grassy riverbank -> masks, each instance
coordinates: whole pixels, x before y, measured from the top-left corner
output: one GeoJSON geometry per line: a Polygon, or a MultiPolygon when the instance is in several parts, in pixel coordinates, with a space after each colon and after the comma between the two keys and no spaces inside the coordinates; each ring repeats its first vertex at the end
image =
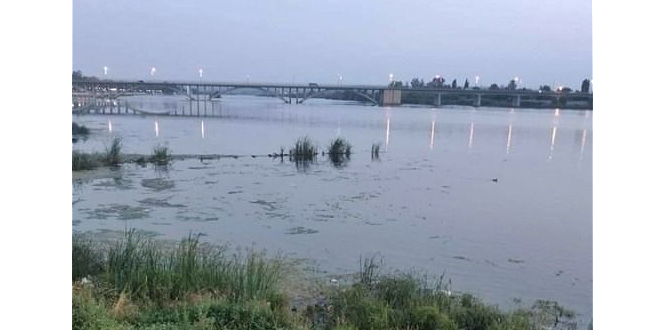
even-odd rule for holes
{"type": "Polygon", "coordinates": [[[553,329],[571,329],[574,314],[552,302],[540,301],[529,309],[507,312],[485,304],[469,294],[457,295],[449,292],[440,277],[432,281],[425,276],[408,273],[384,274],[376,258],[365,259],[360,265],[360,270],[352,284],[339,286],[330,286],[322,291],[322,302],[300,306],[290,306],[291,281],[282,281],[288,274],[288,262],[280,257],[270,257],[254,251],[236,253],[200,242],[198,236],[191,235],[178,244],[166,244],[146,238],[131,230],[121,239],[103,245],[79,234],[72,235],[72,307],[73,329],[360,329],[538,329],[542,326],[549,326],[553,329]]]}

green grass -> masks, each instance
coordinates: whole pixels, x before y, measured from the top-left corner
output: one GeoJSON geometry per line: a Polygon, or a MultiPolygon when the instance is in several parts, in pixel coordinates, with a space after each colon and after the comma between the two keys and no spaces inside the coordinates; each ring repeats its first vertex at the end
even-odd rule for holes
{"type": "Polygon", "coordinates": [[[72,170],[75,171],[88,170],[93,169],[101,164],[101,160],[99,155],[95,154],[90,154],[77,151],[72,151],[72,170]]]}
{"type": "Polygon", "coordinates": [[[351,326],[359,330],[382,329],[496,329],[538,329],[542,326],[557,329],[570,329],[575,325],[573,313],[559,307],[556,303],[539,301],[529,310],[518,310],[511,312],[504,312],[495,307],[484,304],[477,298],[469,294],[451,294],[444,282],[442,276],[429,283],[428,277],[412,273],[396,273],[388,275],[380,275],[381,261],[375,256],[362,260],[357,282],[349,288],[338,290],[332,294],[332,308],[327,318],[330,322],[324,327],[351,326]]]}
{"type": "Polygon", "coordinates": [[[391,329],[494,330],[573,329],[575,314],[550,301],[539,301],[531,308],[506,312],[485,304],[471,294],[452,294],[442,276],[432,278],[413,272],[400,272],[384,273],[381,256],[377,255],[360,260],[360,269],[354,284],[329,289],[320,293],[326,295],[327,306],[311,306],[294,313],[289,310],[288,298],[280,288],[279,282],[284,275],[284,261],[280,258],[270,258],[252,251],[230,254],[225,250],[199,241],[199,235],[190,235],[177,244],[162,244],[131,230],[126,232],[124,238],[102,246],[79,234],[72,234],[73,280],[90,277],[92,284],[73,281],[72,309],[73,329],[269,329],[368,330],[391,329]]]}
{"type": "Polygon", "coordinates": [[[121,142],[121,138],[117,137],[112,140],[112,141],[110,146],[106,148],[106,152],[104,154],[92,153],[92,154],[76,151],[72,151],[72,171],[88,170],[93,169],[101,165],[108,166],[116,166],[123,162],[123,158],[121,152],[122,145],[121,142]]]}
{"type": "Polygon", "coordinates": [[[122,146],[122,140],[120,137],[116,137],[112,141],[110,145],[106,148],[106,152],[104,161],[105,165],[110,166],[115,166],[119,165],[122,161],[122,156],[121,152],[122,146]]]}
{"type": "Polygon", "coordinates": [[[159,145],[153,148],[153,154],[150,158],[150,161],[157,165],[168,165],[171,160],[171,156],[168,146],[159,145]]]}
{"type": "Polygon", "coordinates": [[[85,276],[95,276],[101,273],[105,264],[102,253],[98,245],[97,245],[87,236],[79,234],[75,234],[72,238],[72,281],[79,280],[85,276]]]}
{"type": "Polygon", "coordinates": [[[276,289],[280,279],[282,258],[266,258],[263,253],[250,251],[246,254],[226,255],[222,249],[200,242],[197,235],[190,235],[173,248],[166,248],[159,243],[143,236],[134,230],[126,232],[124,238],[108,246],[107,251],[89,250],[87,242],[79,238],[73,238],[73,252],[80,257],[73,256],[73,260],[102,260],[102,264],[92,263],[92,267],[79,263],[73,263],[73,273],[78,278],[85,275],[86,269],[98,269],[102,270],[97,276],[110,287],[118,292],[127,292],[132,298],[156,301],[161,301],[182,299],[192,294],[207,292],[222,297],[237,301],[260,299],[278,300],[276,289]]]}

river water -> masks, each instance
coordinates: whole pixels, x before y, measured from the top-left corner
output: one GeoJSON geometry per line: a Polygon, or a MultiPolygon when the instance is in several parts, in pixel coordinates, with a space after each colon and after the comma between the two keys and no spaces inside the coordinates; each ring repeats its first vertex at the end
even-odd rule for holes
{"type": "MultiPolygon", "coordinates": [[[[126,226],[142,229],[170,239],[181,239],[190,232],[205,234],[203,241],[282,252],[292,258],[306,259],[318,273],[345,274],[358,270],[359,256],[380,252],[388,268],[421,270],[451,279],[453,290],[471,292],[487,302],[508,308],[515,306],[520,298],[525,305],[537,299],[554,300],[578,313],[582,326],[592,318],[592,111],[452,107],[378,107],[349,102],[312,99],[301,105],[283,104],[279,99],[249,96],[226,96],[201,108],[213,117],[184,117],[125,115],[77,115],[73,120],[92,129],[89,139],[75,143],[73,149],[102,152],[113,136],[123,137],[123,152],[150,154],[157,144],[167,145],[173,154],[234,154],[247,156],[209,160],[192,159],[175,161],[167,170],[128,164],[106,176],[73,179],[73,230],[100,233],[123,231],[126,226]],[[344,137],[354,146],[350,161],[336,167],[323,157],[307,168],[298,168],[288,160],[249,156],[284,151],[300,136],[308,136],[322,148],[338,136],[344,137]],[[382,143],[378,161],[371,158],[371,144],[382,143]]],[[[128,104],[151,112],[190,108],[184,99],[170,96],[132,97],[128,104]]]]}

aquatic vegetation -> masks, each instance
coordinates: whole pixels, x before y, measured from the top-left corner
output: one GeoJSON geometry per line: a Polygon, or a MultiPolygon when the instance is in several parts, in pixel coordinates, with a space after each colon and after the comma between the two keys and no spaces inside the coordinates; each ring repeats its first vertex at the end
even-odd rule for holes
{"type": "Polygon", "coordinates": [[[330,160],[335,166],[339,166],[350,159],[351,152],[352,148],[349,142],[345,138],[338,137],[331,143],[328,149],[328,155],[330,160]]]}
{"type": "Polygon", "coordinates": [[[335,155],[344,155],[349,158],[350,156],[352,147],[346,139],[339,137],[337,137],[330,145],[328,151],[330,155],[330,156],[335,155]]]}
{"type": "Polygon", "coordinates": [[[167,165],[171,160],[171,155],[167,146],[161,145],[156,145],[153,150],[153,154],[150,158],[150,161],[157,165],[167,165]]]}
{"type": "Polygon", "coordinates": [[[87,127],[78,124],[74,122],[72,124],[72,135],[85,135],[89,134],[89,130],[87,127]]]}
{"type": "Polygon", "coordinates": [[[297,162],[308,161],[315,161],[317,154],[317,147],[307,136],[297,139],[294,146],[290,151],[290,156],[292,160],[297,162]]]}
{"type": "Polygon", "coordinates": [[[373,143],[372,145],[371,152],[371,156],[372,160],[376,160],[379,159],[379,152],[381,144],[382,143],[373,143]]]}
{"type": "Polygon", "coordinates": [[[93,169],[98,166],[101,162],[98,155],[94,154],[90,154],[77,151],[72,151],[72,171],[88,170],[93,169]]]}
{"type": "Polygon", "coordinates": [[[106,150],[105,161],[105,165],[110,166],[116,166],[120,164],[123,160],[121,152],[122,146],[122,139],[119,137],[115,137],[112,141],[110,145],[106,150]]]}

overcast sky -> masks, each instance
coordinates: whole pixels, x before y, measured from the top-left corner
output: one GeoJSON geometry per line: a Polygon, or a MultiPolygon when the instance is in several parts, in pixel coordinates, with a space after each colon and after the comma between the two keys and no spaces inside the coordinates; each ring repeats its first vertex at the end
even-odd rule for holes
{"type": "Polygon", "coordinates": [[[385,84],[392,72],[396,80],[409,81],[415,76],[430,81],[437,73],[450,82],[456,77],[460,85],[467,77],[471,83],[478,74],[482,86],[494,82],[505,85],[512,78],[519,77],[527,87],[536,88],[543,84],[578,88],[582,79],[592,77],[592,33],[591,0],[553,0],[545,1],[511,0],[236,0],[229,1],[168,0],[73,0],[73,68],[87,75],[103,76],[103,67],[108,66],[108,78],[150,79],[150,67],[156,67],[155,79],[198,79],[200,67],[205,81],[250,81],[335,83],[342,74],[343,83],[385,84]]]}

